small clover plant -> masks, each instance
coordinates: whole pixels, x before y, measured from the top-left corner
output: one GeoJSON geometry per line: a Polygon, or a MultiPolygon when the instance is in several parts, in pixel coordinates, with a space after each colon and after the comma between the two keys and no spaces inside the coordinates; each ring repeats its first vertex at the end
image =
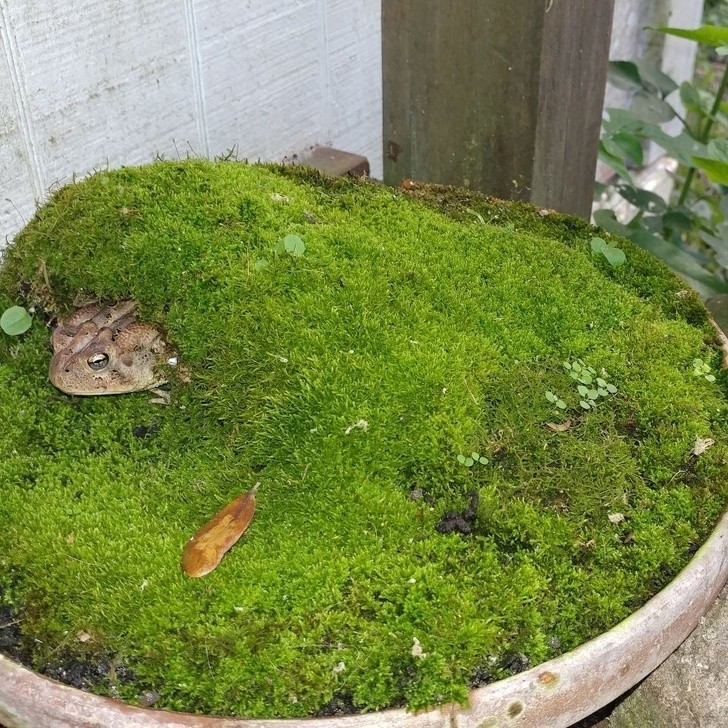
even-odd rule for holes
{"type": "Polygon", "coordinates": [[[586,365],[580,358],[572,362],[564,362],[564,367],[569,373],[570,377],[577,382],[577,388],[580,398],[580,406],[585,410],[590,410],[595,406],[600,397],[604,398],[614,394],[618,391],[616,386],[606,380],[607,374],[604,369],[598,377],[595,369],[586,365]]]}
{"type": "Polygon", "coordinates": [[[555,405],[559,409],[564,410],[567,406],[565,402],[550,390],[545,393],[545,395],[547,400],[555,405]]]}
{"type": "Polygon", "coordinates": [[[0,329],[7,334],[13,336],[17,336],[26,332],[30,327],[32,323],[32,317],[26,309],[20,306],[14,306],[5,310],[0,318],[0,329]]]}
{"type": "Polygon", "coordinates": [[[485,457],[476,452],[472,452],[469,456],[466,456],[461,454],[457,455],[457,460],[459,462],[467,467],[471,467],[477,463],[485,465],[490,461],[485,457]]]}
{"type": "Polygon", "coordinates": [[[716,377],[710,373],[710,366],[701,359],[697,358],[693,360],[693,376],[704,377],[706,381],[711,382],[711,383],[716,381],[716,377]]]}

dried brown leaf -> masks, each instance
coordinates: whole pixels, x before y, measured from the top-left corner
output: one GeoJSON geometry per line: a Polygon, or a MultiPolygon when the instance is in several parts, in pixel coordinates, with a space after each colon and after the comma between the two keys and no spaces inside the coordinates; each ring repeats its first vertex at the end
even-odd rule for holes
{"type": "Polygon", "coordinates": [[[554,423],[550,422],[546,423],[547,427],[556,432],[563,432],[569,430],[572,425],[572,421],[568,420],[562,423],[554,423]]]}
{"type": "Polygon", "coordinates": [[[255,495],[256,487],[237,498],[223,508],[190,539],[185,546],[182,558],[182,567],[186,574],[196,579],[213,571],[221,561],[225,553],[235,544],[245,531],[253,518],[256,504],[255,495]]]}
{"type": "Polygon", "coordinates": [[[612,524],[616,524],[620,523],[625,520],[624,514],[617,512],[608,514],[608,519],[612,524]]]}

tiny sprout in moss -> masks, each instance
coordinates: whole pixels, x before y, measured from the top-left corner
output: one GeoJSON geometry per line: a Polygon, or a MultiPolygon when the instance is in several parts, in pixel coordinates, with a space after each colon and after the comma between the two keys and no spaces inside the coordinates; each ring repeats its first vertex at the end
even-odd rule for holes
{"type": "Polygon", "coordinates": [[[484,217],[478,212],[470,208],[466,208],[466,211],[476,217],[479,223],[484,225],[485,224],[486,224],[484,217]]]}
{"type": "Polygon", "coordinates": [[[300,257],[305,253],[306,247],[301,237],[295,234],[288,234],[279,240],[275,247],[275,252],[280,253],[286,252],[293,257],[300,257]]]}
{"type": "Polygon", "coordinates": [[[7,335],[16,336],[25,333],[30,327],[32,323],[32,318],[26,309],[20,306],[14,306],[5,310],[0,318],[0,327],[7,335]]]}
{"type": "Polygon", "coordinates": [[[593,253],[603,256],[612,267],[616,268],[624,264],[626,260],[625,253],[619,248],[606,242],[604,239],[597,237],[592,238],[590,246],[593,253]]]}
{"type": "Polygon", "coordinates": [[[488,459],[476,452],[472,452],[469,456],[467,456],[460,454],[457,457],[458,462],[459,462],[467,467],[472,467],[475,463],[479,463],[485,465],[490,461],[488,459]]]}
{"type": "Polygon", "coordinates": [[[547,400],[555,405],[558,409],[566,409],[567,406],[565,402],[551,391],[547,391],[545,394],[547,400]]]}
{"type": "Polygon", "coordinates": [[[711,382],[711,383],[717,381],[714,375],[710,373],[710,366],[701,359],[697,358],[693,360],[693,376],[700,376],[704,377],[706,381],[711,382]]]}
{"type": "Polygon", "coordinates": [[[263,258],[256,259],[252,268],[256,271],[266,268],[270,264],[267,258],[263,257],[263,258]]]}

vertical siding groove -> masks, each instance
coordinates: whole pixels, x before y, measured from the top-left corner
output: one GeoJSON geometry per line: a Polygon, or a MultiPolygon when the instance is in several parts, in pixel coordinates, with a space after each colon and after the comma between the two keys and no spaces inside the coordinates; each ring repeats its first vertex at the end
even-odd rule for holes
{"type": "Polygon", "coordinates": [[[207,158],[210,154],[210,148],[206,108],[206,102],[202,78],[202,63],[197,28],[197,21],[194,4],[196,0],[184,0],[184,9],[187,45],[188,49],[191,74],[194,92],[194,103],[197,129],[201,148],[200,153],[207,158]]]}
{"type": "Polygon", "coordinates": [[[332,114],[331,73],[331,67],[328,19],[328,0],[318,0],[321,63],[320,80],[321,102],[320,111],[321,115],[320,122],[324,137],[324,144],[332,144],[331,132],[332,114]]]}
{"type": "Polygon", "coordinates": [[[5,53],[13,102],[16,108],[18,126],[20,131],[36,200],[41,200],[44,196],[43,186],[45,177],[42,161],[39,154],[31,118],[28,95],[20,63],[20,53],[15,34],[10,19],[10,15],[6,0],[0,0],[0,38],[5,53]]]}

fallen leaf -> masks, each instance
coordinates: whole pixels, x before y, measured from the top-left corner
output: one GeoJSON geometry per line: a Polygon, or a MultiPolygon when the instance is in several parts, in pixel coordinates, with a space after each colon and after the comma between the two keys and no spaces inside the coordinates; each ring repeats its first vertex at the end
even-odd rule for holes
{"type": "Polygon", "coordinates": [[[570,428],[572,424],[570,420],[568,420],[562,423],[555,423],[549,422],[545,424],[551,429],[556,432],[562,432],[566,431],[570,428]]]}
{"type": "Polygon", "coordinates": [[[701,438],[697,437],[693,448],[690,453],[695,456],[699,456],[703,454],[707,449],[714,445],[715,441],[710,438],[701,438]]]}
{"type": "Polygon", "coordinates": [[[82,630],[80,630],[76,633],[76,637],[79,642],[84,643],[85,643],[91,640],[92,638],[90,634],[82,630]]]}
{"type": "Polygon", "coordinates": [[[186,574],[196,579],[213,571],[218,565],[227,551],[235,544],[245,531],[253,518],[256,503],[255,496],[256,486],[223,508],[190,539],[185,546],[182,558],[182,567],[186,574]]]}
{"type": "Polygon", "coordinates": [[[625,520],[624,514],[620,513],[612,513],[608,515],[608,520],[613,524],[617,524],[625,520]]]}

